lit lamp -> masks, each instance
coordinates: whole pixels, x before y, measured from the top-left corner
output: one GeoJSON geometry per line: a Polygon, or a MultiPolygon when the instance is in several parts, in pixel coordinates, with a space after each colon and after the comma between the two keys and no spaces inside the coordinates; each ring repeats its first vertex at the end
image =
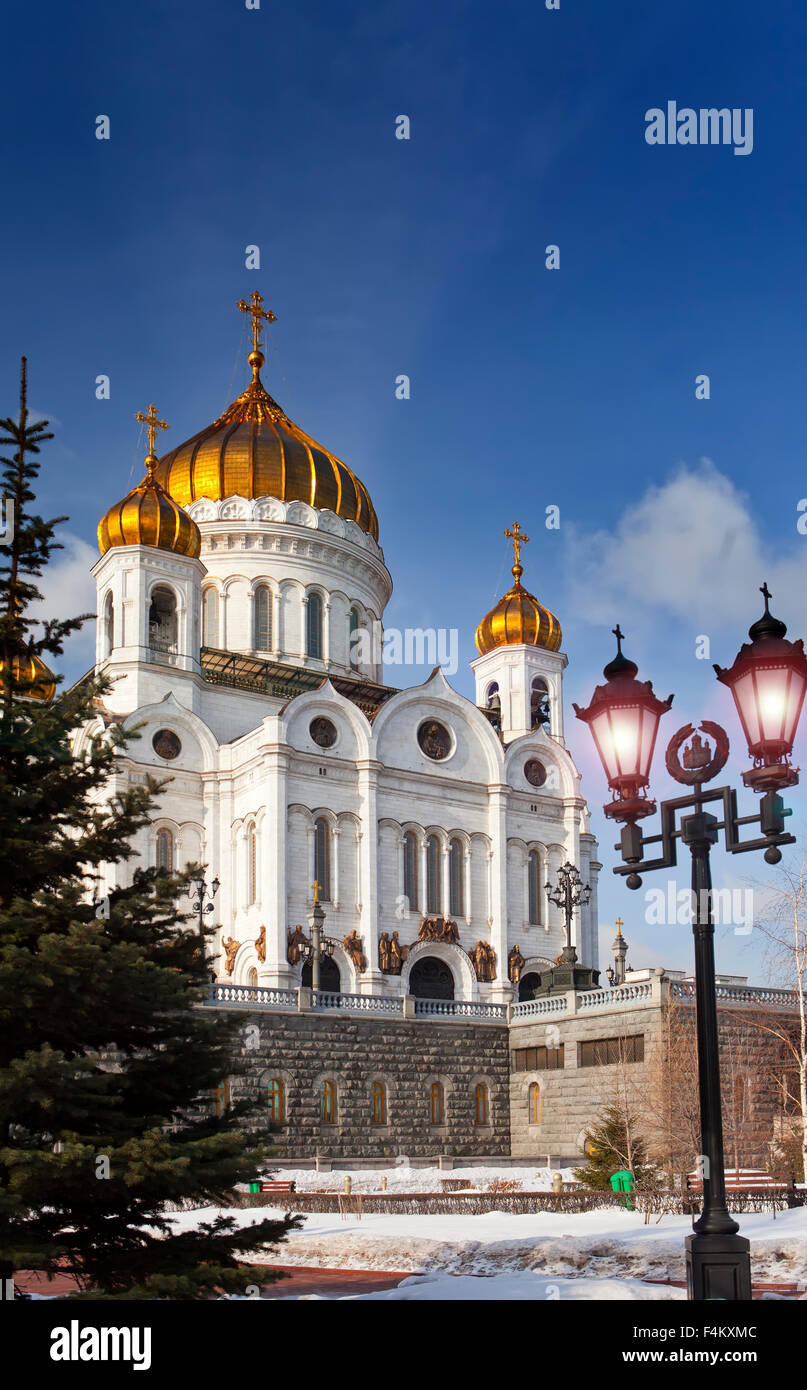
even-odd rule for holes
{"type": "Polygon", "coordinates": [[[623,822],[634,822],[655,812],[656,806],[647,796],[651,765],[660,719],[671,707],[673,696],[665,702],[658,699],[653,692],[651,682],[637,680],[638,667],[622,653],[621,644],[624,636],[618,625],[613,631],[617,639],[617,655],[603,670],[608,684],[597,686],[588,709],[573,705],[577,716],[589,725],[609,786],[615,795],[613,801],[604,807],[605,815],[623,822]]]}
{"type": "Polygon", "coordinates": [[[761,588],[765,601],[765,613],[749,630],[750,644],[744,643],[730,669],[714,668],[720,681],[731,690],[754,766],[742,775],[744,784],[756,791],[770,792],[798,782],[798,771],[788,764],[807,687],[807,660],[802,639],[792,642],[786,639],[786,625],[771,615],[768,604],[771,595],[765,583],[761,588]]]}

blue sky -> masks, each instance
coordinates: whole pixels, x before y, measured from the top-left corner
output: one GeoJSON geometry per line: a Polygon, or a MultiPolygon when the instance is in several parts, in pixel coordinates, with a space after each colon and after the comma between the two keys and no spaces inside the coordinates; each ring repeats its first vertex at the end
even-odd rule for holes
{"type": "MultiPolygon", "coordinates": [[[[0,411],[14,409],[19,354],[29,355],[32,404],[57,423],[40,490],[43,511],[70,513],[70,546],[50,590],[53,607],[85,607],[97,516],[139,478],[143,448],[132,414],[155,400],[175,445],[214,418],[244,383],[245,325],[233,302],[258,286],[275,312],[265,382],[295,420],[352,465],[371,491],[396,589],[385,618],[392,625],[457,627],[461,642],[457,687],[472,695],[473,627],[506,586],[510,553],[501,531],[517,517],[533,539],[525,552],[525,581],[563,621],[567,699],[585,703],[613,646],[609,631],[618,617],[643,676],[677,697],[667,736],[685,721],[719,717],[740,743],[728,695],[694,654],[696,636],[709,635],[713,659],[728,665],[759,607],[758,585],[766,578],[792,637],[807,633],[805,538],[796,531],[797,503],[807,490],[803,466],[805,131],[802,97],[807,15],[796,3],[603,4],[601,0],[485,4],[268,4],[252,12],[239,0],[68,7],[47,2],[5,16],[8,63],[0,96],[5,143],[0,294],[0,411]],[[673,99],[681,106],[754,109],[754,149],[744,158],[725,146],[648,146],[644,113],[673,99]],[[261,272],[244,270],[244,247],[261,246],[261,272]],[[695,376],[709,373],[712,398],[695,400],[695,376]],[[97,374],[110,374],[111,400],[94,399],[97,374]],[[395,400],[397,374],[411,376],[411,400],[395,400]],[[395,140],[395,116],[410,116],[411,140],[395,140]],[[546,505],[560,507],[560,531],[544,529],[546,505]],[[560,245],[560,270],[545,269],[547,244],[560,245]],[[97,115],[110,116],[111,140],[95,139],[97,115]]],[[[607,943],[621,913],[634,963],[690,964],[688,929],[648,927],[642,902],[611,875],[613,833],[598,811],[606,793],[584,729],[567,710],[567,739],[582,771],[602,849],[602,919],[607,943]]],[[[718,940],[722,968],[760,975],[757,940],[727,931],[718,940]]],[[[767,878],[761,856],[716,857],[716,873],[767,878]]],[[[70,678],[90,664],[86,638],[64,664],[70,678]]],[[[390,683],[415,683],[423,672],[389,670],[390,683]]]]}

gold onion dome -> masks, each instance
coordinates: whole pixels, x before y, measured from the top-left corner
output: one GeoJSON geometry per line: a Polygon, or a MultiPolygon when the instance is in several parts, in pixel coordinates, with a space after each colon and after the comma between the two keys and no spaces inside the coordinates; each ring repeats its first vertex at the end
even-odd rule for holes
{"type": "Polygon", "coordinates": [[[531,645],[558,652],[562,639],[562,631],[557,617],[524,588],[520,581],[524,568],[519,564],[520,547],[530,539],[521,532],[518,522],[504,533],[513,541],[516,562],[512,568],[515,583],[483,619],[476,629],[475,639],[478,650],[483,655],[504,645],[531,645]]]}
{"type": "Polygon", "coordinates": [[[155,407],[150,405],[148,415],[137,414],[135,418],[146,422],[149,434],[149,452],[145,459],[146,474],[142,481],[121,501],[113,505],[100,521],[98,528],[98,544],[102,555],[114,546],[145,545],[197,558],[201,549],[201,534],[195,522],[165,490],[155,477],[158,461],[153,449],[156,428],[167,428],[166,422],[158,422],[155,407]]]}
{"type": "Polygon", "coordinates": [[[348,466],[293,423],[264,387],[259,376],[265,360],[260,344],[261,318],[273,321],[275,316],[262,308],[263,298],[255,291],[248,306],[242,299],[237,306],[252,316],[253,348],[248,360],[253,372],[250,384],[213,423],[161,458],[157,471],[159,482],[184,508],[202,497],[216,501],[235,495],[250,499],[269,495],[287,503],[300,500],[320,510],[329,509],[378,540],[378,520],[367,489],[348,466]]]}
{"type": "MultiPolygon", "coordinates": [[[[20,698],[50,702],[53,698],[56,688],[55,677],[43,660],[38,656],[30,652],[25,652],[22,656],[16,655],[11,658],[12,684],[20,698]]],[[[6,686],[6,663],[4,658],[0,657],[0,689],[6,686]]]]}

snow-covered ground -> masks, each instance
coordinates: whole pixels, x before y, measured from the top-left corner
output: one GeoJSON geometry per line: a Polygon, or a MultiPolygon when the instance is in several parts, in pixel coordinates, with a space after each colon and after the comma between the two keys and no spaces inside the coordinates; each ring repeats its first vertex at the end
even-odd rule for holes
{"type": "MultiPolygon", "coordinates": [[[[351,1269],[389,1270],[436,1274],[453,1289],[462,1281],[447,1276],[474,1276],[479,1280],[477,1297],[512,1296],[494,1292],[489,1276],[532,1276],[522,1287],[540,1287],[532,1281],[596,1280],[602,1293],[586,1294],[581,1284],[580,1296],[610,1298],[609,1281],[684,1279],[684,1239],[691,1230],[690,1218],[670,1215],[646,1224],[641,1214],[614,1207],[578,1214],[546,1212],[519,1214],[494,1212],[478,1215],[368,1215],[306,1214],[301,1230],[293,1232],[270,1259],[280,1264],[351,1269]]],[[[796,1283],[807,1293],[807,1207],[778,1213],[745,1214],[741,1219],[742,1234],[751,1239],[753,1279],[758,1282],[796,1283]]],[[[217,1207],[174,1214],[173,1221],[186,1228],[217,1215],[217,1207]]],[[[228,1209],[240,1225],[274,1212],[269,1208],[228,1209]]],[[[407,1285],[400,1297],[418,1297],[417,1288],[424,1288],[423,1297],[440,1297],[430,1280],[426,1285],[407,1285]]],[[[673,1289],[651,1292],[646,1297],[678,1296],[673,1289]]],[[[552,1295],[521,1292],[518,1297],[547,1297],[552,1295]]]]}
{"type": "Polygon", "coordinates": [[[551,1190],[553,1173],[560,1171],[565,1182],[573,1181],[572,1170],[541,1167],[471,1166],[444,1170],[437,1167],[412,1167],[403,1162],[394,1166],[375,1170],[335,1170],[331,1172],[319,1172],[309,1169],[278,1168],[271,1171],[272,1179],[280,1181],[294,1181],[299,1192],[322,1191],[343,1193],[345,1176],[350,1176],[353,1192],[382,1193],[382,1178],[386,1177],[388,1192],[437,1192],[443,1190],[445,1180],[468,1180],[475,1189],[486,1190],[491,1182],[504,1180],[517,1183],[520,1189],[526,1191],[551,1190]]]}
{"type": "MultiPolygon", "coordinates": [[[[367,1294],[340,1295],[342,1299],[353,1301],[381,1300],[473,1301],[484,1300],[531,1301],[606,1300],[653,1301],[686,1298],[686,1290],[649,1284],[636,1279],[559,1278],[551,1280],[529,1272],[488,1277],[464,1275],[456,1277],[446,1274],[430,1273],[405,1279],[396,1288],[367,1294]]],[[[301,1295],[296,1301],[317,1300],[322,1295],[301,1295]]]]}

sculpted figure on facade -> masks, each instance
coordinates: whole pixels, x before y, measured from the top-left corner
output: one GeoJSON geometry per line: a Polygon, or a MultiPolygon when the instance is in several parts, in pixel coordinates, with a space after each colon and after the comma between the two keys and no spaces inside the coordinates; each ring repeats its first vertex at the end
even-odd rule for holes
{"type": "Polygon", "coordinates": [[[261,963],[265,963],[266,959],[266,926],[262,925],[258,936],[254,942],[258,958],[261,963]]]}
{"type": "Polygon", "coordinates": [[[228,976],[232,976],[236,957],[240,944],[235,938],[228,938],[226,937],[221,940],[225,955],[225,969],[228,976]]]}
{"type": "Polygon", "coordinates": [[[309,941],[299,924],[293,930],[289,930],[287,934],[287,958],[289,963],[293,966],[297,964],[300,959],[302,954],[301,949],[302,945],[308,945],[309,941]]]}
{"type": "Polygon", "coordinates": [[[468,953],[476,974],[478,981],[488,983],[494,981],[496,974],[496,959],[494,950],[487,941],[478,941],[472,951],[468,953]]]}
{"type": "Polygon", "coordinates": [[[343,944],[349,955],[358,973],[362,973],[367,970],[367,958],[363,952],[363,945],[362,938],[354,928],[343,940],[343,944]]]}
{"type": "Polygon", "coordinates": [[[508,954],[508,976],[512,984],[518,985],[525,960],[521,953],[518,945],[515,945],[508,954]]]}

